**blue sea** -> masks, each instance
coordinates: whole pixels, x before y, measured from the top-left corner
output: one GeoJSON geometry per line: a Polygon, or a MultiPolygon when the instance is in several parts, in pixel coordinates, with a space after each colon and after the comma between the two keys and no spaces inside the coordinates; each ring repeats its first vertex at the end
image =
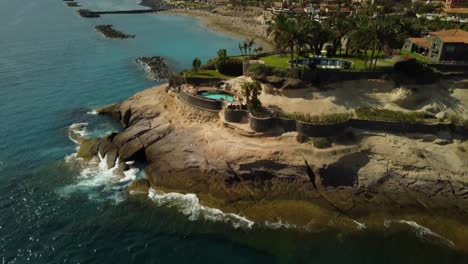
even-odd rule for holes
{"type": "MultiPolygon", "coordinates": [[[[393,232],[389,233],[364,231],[358,235],[349,236],[338,232],[308,232],[286,227],[258,225],[240,217],[226,215],[215,209],[201,206],[194,195],[175,194],[171,197],[131,197],[123,191],[128,181],[111,181],[106,170],[100,168],[88,169],[71,165],[68,161],[76,151],[76,145],[68,136],[69,126],[85,122],[87,136],[98,136],[121,129],[113,119],[92,114],[95,108],[123,100],[137,92],[160,83],[146,78],[145,71],[133,61],[138,56],[164,56],[174,71],[189,68],[195,55],[205,61],[222,48],[227,49],[229,54],[236,54],[238,39],[211,31],[195,18],[165,14],[107,15],[94,19],[81,18],[76,13],[76,8],[67,7],[61,0],[0,0],[0,263],[347,263],[468,263],[465,253],[420,237],[419,231],[393,232]],[[134,39],[116,40],[104,38],[93,29],[96,24],[111,24],[126,33],[137,35],[134,39]]],[[[94,10],[121,10],[142,8],[136,0],[81,0],[82,8],[94,10]]],[[[144,164],[134,164],[128,179],[142,177],[144,164]]]]}

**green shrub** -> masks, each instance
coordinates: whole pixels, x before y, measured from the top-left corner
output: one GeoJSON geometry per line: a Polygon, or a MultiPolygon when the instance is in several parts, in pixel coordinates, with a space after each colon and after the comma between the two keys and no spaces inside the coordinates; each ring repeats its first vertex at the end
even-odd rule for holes
{"type": "Polygon", "coordinates": [[[355,110],[357,117],[361,119],[379,121],[401,122],[405,122],[412,123],[421,122],[425,117],[425,113],[415,112],[406,112],[383,109],[360,108],[355,110]]]}
{"type": "Polygon", "coordinates": [[[309,137],[305,134],[301,132],[296,136],[296,138],[297,142],[302,143],[304,143],[308,141],[309,139],[309,137]]]}
{"type": "Polygon", "coordinates": [[[424,64],[413,58],[406,60],[395,63],[394,68],[395,72],[405,75],[411,79],[415,81],[425,83],[429,83],[434,81],[436,75],[432,68],[424,64]]]}
{"type": "Polygon", "coordinates": [[[243,64],[241,60],[232,58],[227,58],[227,59],[221,62],[217,63],[217,69],[220,73],[231,76],[239,76],[243,74],[243,64]]]}
{"type": "Polygon", "coordinates": [[[205,70],[216,70],[216,66],[215,61],[210,59],[210,60],[205,63],[207,64],[202,65],[200,69],[205,70]]]}
{"type": "Polygon", "coordinates": [[[282,117],[296,120],[307,123],[318,124],[331,124],[342,123],[347,121],[353,117],[354,116],[350,113],[340,113],[321,115],[313,115],[294,112],[296,113],[280,113],[280,117],[282,117]]]}
{"type": "Polygon", "coordinates": [[[315,148],[322,149],[328,148],[332,146],[332,145],[329,139],[327,138],[317,138],[313,141],[313,145],[315,148]]]}

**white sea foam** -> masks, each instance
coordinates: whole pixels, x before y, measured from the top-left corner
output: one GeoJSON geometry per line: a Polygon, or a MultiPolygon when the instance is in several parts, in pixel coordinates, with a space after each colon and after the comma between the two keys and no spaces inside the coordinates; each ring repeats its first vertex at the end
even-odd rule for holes
{"type": "Polygon", "coordinates": [[[389,228],[393,223],[402,224],[409,226],[415,230],[417,236],[422,239],[425,240],[436,239],[441,242],[448,246],[453,247],[455,246],[454,242],[446,238],[441,235],[434,232],[428,228],[419,224],[414,221],[402,220],[386,220],[383,225],[387,228],[389,228]]]}
{"type": "Polygon", "coordinates": [[[154,201],[159,206],[176,207],[182,214],[189,216],[189,221],[202,220],[206,220],[216,222],[222,222],[231,224],[234,228],[251,228],[254,224],[254,222],[244,217],[231,213],[225,213],[218,209],[208,207],[201,205],[198,198],[195,194],[167,193],[159,192],[153,189],[150,189],[148,197],[154,201]]]}
{"type": "MultiPolygon", "coordinates": [[[[132,180],[136,179],[139,172],[138,168],[132,166],[127,170],[123,171],[124,178],[121,173],[117,174],[118,170],[119,158],[116,159],[115,164],[112,168],[109,168],[107,164],[107,157],[98,152],[98,157],[95,157],[89,161],[85,161],[84,159],[77,157],[77,153],[73,153],[66,156],[64,160],[68,163],[72,163],[79,168],[79,174],[77,177],[75,182],[58,190],[61,195],[66,196],[79,192],[83,193],[87,193],[89,198],[95,200],[102,200],[111,199],[118,203],[124,200],[121,190],[127,186],[132,180]]],[[[77,144],[77,150],[79,147],[79,138],[88,135],[87,129],[87,123],[78,123],[70,125],[69,129],[69,138],[77,144]],[[75,139],[73,136],[75,133],[75,139]]],[[[131,161],[127,164],[133,164],[131,161]]]]}
{"type": "Polygon", "coordinates": [[[74,134],[78,135],[80,137],[84,137],[88,135],[87,129],[86,128],[88,124],[89,123],[73,123],[75,124],[70,125],[68,135],[70,140],[77,144],[79,144],[79,142],[74,138],[74,134]]]}
{"type": "Polygon", "coordinates": [[[281,220],[280,220],[276,222],[265,221],[265,226],[272,229],[280,229],[285,228],[287,229],[292,228],[299,229],[299,227],[295,225],[290,224],[281,220]]]}
{"type": "Polygon", "coordinates": [[[92,115],[97,115],[98,113],[94,108],[92,111],[88,111],[87,114],[92,115]]]}
{"type": "Polygon", "coordinates": [[[356,227],[360,230],[366,229],[368,227],[363,223],[359,222],[355,220],[351,220],[358,226],[356,227]]]}

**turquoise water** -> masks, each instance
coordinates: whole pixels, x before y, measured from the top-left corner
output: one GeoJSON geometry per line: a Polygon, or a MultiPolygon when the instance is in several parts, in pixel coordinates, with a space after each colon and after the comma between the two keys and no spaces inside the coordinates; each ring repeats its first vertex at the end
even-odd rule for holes
{"type": "MultiPolygon", "coordinates": [[[[238,40],[209,31],[193,18],[161,14],[106,16],[96,19],[83,19],[59,0],[30,1],[22,0],[0,1],[0,263],[345,263],[467,263],[466,256],[424,236],[409,228],[399,232],[376,233],[364,231],[353,236],[333,232],[309,233],[286,228],[273,229],[259,224],[250,228],[234,226],[247,222],[236,218],[225,220],[219,212],[198,206],[195,196],[152,197],[128,197],[122,190],[128,182],[111,181],[105,170],[84,170],[65,161],[75,150],[76,146],[68,137],[67,132],[69,125],[86,122],[89,136],[97,136],[119,129],[118,124],[108,118],[91,114],[94,108],[124,99],[145,88],[158,84],[145,78],[145,72],[132,61],[136,56],[153,55],[165,56],[174,70],[190,67],[193,56],[200,57],[204,61],[215,54],[218,49],[226,47],[231,54],[236,52],[238,40]],[[122,40],[105,39],[94,31],[93,26],[100,23],[111,24],[129,34],[136,34],[136,39],[122,40]],[[194,213],[216,216],[217,221],[206,217],[193,218],[194,213]],[[173,198],[179,201],[177,205],[169,201],[173,198]]],[[[139,8],[134,0],[105,1],[101,0],[82,0],[83,8],[94,9],[114,9],[139,8]]],[[[143,177],[135,171],[145,164],[135,164],[134,177],[143,177]]]]}
{"type": "Polygon", "coordinates": [[[201,92],[200,95],[206,98],[217,100],[221,100],[229,102],[233,102],[234,101],[234,97],[232,95],[217,93],[201,92]]]}

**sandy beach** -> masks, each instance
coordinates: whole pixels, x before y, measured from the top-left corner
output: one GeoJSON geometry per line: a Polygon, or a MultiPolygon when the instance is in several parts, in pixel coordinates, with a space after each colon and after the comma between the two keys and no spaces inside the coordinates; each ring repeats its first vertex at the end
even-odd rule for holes
{"type": "Polygon", "coordinates": [[[212,12],[204,10],[171,9],[163,12],[166,13],[181,15],[187,15],[195,17],[202,20],[208,28],[214,31],[225,33],[232,36],[240,38],[254,38],[258,47],[262,47],[264,51],[272,51],[274,47],[272,43],[268,38],[266,33],[267,25],[262,24],[261,19],[261,15],[257,17],[252,16],[240,15],[237,16],[238,12],[229,12],[225,10],[215,9],[212,12]]]}

